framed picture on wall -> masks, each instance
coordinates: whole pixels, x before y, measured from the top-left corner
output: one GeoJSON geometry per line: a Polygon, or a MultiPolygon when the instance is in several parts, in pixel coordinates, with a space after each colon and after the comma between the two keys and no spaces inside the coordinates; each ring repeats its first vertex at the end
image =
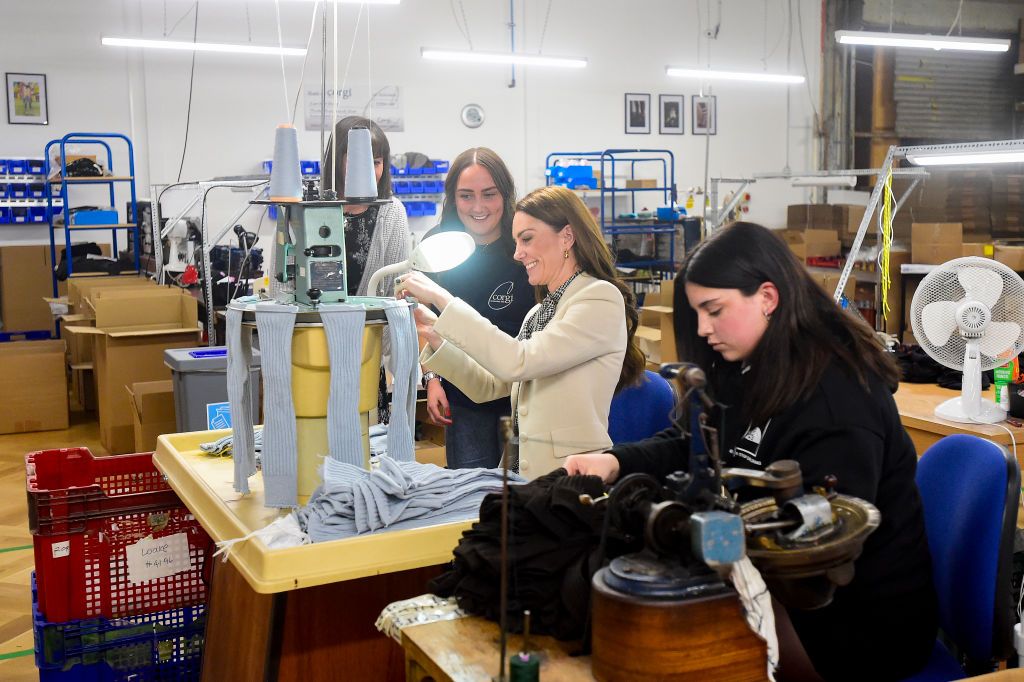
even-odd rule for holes
{"type": "Polygon", "coordinates": [[[48,125],[46,76],[42,74],[5,73],[8,124],[25,124],[48,125]]]}
{"type": "Polygon", "coordinates": [[[670,134],[683,135],[685,130],[684,117],[685,95],[659,95],[659,105],[660,117],[659,134],[670,134]]]}
{"type": "Polygon", "coordinates": [[[625,134],[651,134],[651,94],[625,93],[625,134]]]}
{"type": "Polygon", "coordinates": [[[694,95],[692,98],[692,134],[697,135],[713,135],[717,134],[717,127],[716,96],[704,96],[694,95]]]}

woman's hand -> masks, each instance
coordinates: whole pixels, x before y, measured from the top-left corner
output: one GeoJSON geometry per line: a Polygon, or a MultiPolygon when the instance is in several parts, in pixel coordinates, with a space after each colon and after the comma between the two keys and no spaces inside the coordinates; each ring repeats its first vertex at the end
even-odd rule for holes
{"type": "Polygon", "coordinates": [[[573,455],[567,457],[563,465],[569,475],[589,475],[598,476],[606,483],[612,483],[618,478],[619,470],[619,462],[613,454],[605,452],[573,455]]]}
{"type": "Polygon", "coordinates": [[[426,407],[429,421],[435,425],[444,426],[451,425],[450,410],[444,389],[439,378],[435,378],[428,382],[426,389],[427,395],[426,407]]]}
{"type": "Polygon", "coordinates": [[[434,331],[434,325],[438,318],[433,312],[423,305],[417,305],[414,309],[413,313],[417,329],[418,336],[435,351],[440,347],[443,342],[443,338],[434,331]]]}
{"type": "Polygon", "coordinates": [[[409,296],[414,297],[421,303],[431,306],[442,312],[453,298],[449,292],[421,273],[413,272],[397,277],[395,291],[396,298],[404,299],[409,296]]]}

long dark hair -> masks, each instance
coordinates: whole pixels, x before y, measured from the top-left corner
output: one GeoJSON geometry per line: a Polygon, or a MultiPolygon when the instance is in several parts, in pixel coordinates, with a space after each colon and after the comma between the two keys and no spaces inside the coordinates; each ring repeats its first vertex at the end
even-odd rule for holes
{"type": "Polygon", "coordinates": [[[767,228],[753,223],[737,222],[723,229],[696,247],[686,258],[677,276],[674,291],[674,325],[680,358],[697,364],[710,373],[713,366],[725,362],[697,332],[697,314],[689,304],[685,291],[686,282],[717,289],[737,289],[745,296],[752,296],[763,283],[770,282],[777,288],[779,301],[768,322],[767,329],[748,361],[754,369],[752,386],[745,391],[743,409],[753,423],[761,423],[811,395],[829,362],[836,362],[867,389],[869,374],[874,374],[895,388],[900,374],[895,363],[864,320],[840,308],[811,277],[780,237],[767,228]]]}
{"type": "Polygon", "coordinates": [[[468,231],[458,215],[455,196],[461,174],[469,167],[475,165],[481,166],[489,172],[502,199],[503,209],[500,221],[500,240],[505,251],[511,256],[515,249],[515,243],[512,234],[512,225],[516,202],[516,192],[513,178],[506,165],[497,153],[486,147],[469,148],[458,155],[451,163],[445,182],[445,195],[439,224],[428,233],[428,237],[440,232],[455,231],[468,231]]]}
{"type": "MultiPolygon", "coordinates": [[[[539,188],[531,192],[518,203],[516,210],[521,211],[551,226],[559,233],[569,224],[573,229],[574,242],[572,249],[577,264],[582,271],[593,277],[613,284],[621,293],[624,300],[627,331],[627,346],[622,369],[615,391],[638,383],[644,374],[645,358],[634,338],[639,319],[633,294],[629,287],[618,277],[611,253],[594,218],[578,196],[570,190],[564,187],[553,185],[539,188]]],[[[548,292],[546,286],[537,286],[536,291],[538,303],[548,292]]]]}
{"type": "Polygon", "coordinates": [[[340,199],[344,193],[345,163],[348,145],[348,133],[352,128],[364,127],[370,130],[373,158],[383,158],[383,173],[377,184],[377,193],[379,200],[392,197],[390,147],[388,139],[379,125],[370,119],[358,116],[349,116],[337,121],[333,135],[337,138],[338,143],[334,158],[334,173],[329,173],[332,155],[333,137],[330,138],[321,163],[321,181],[324,189],[332,189],[336,188],[340,199]]]}

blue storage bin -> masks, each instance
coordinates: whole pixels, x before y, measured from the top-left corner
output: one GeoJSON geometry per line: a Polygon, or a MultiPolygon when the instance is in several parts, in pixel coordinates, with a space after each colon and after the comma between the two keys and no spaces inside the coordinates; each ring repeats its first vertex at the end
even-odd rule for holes
{"type": "Polygon", "coordinates": [[[29,221],[35,223],[43,223],[47,222],[48,214],[48,208],[45,206],[31,206],[29,209],[29,221]]]}
{"type": "Polygon", "coordinates": [[[449,169],[449,162],[445,160],[433,160],[433,173],[447,173],[449,169]]]}
{"type": "Polygon", "coordinates": [[[29,183],[27,186],[27,193],[29,198],[45,198],[46,194],[46,185],[43,183],[29,183]]]}
{"type": "Polygon", "coordinates": [[[409,171],[408,167],[392,167],[392,174],[398,176],[404,176],[409,175],[409,171]]]}
{"type": "Polygon", "coordinates": [[[0,175],[8,173],[8,160],[0,157],[0,175]]]}
{"type": "Polygon", "coordinates": [[[392,185],[394,194],[398,194],[398,195],[410,193],[410,182],[401,180],[399,181],[393,181],[392,185]]]}
{"type": "Polygon", "coordinates": [[[13,175],[24,175],[28,173],[28,168],[27,159],[12,159],[8,159],[8,168],[7,173],[13,175]]]}
{"type": "Polygon", "coordinates": [[[82,210],[74,212],[71,216],[71,225],[113,225],[118,223],[118,214],[116,210],[111,210],[101,209],[99,210],[82,210]]]}
{"type": "Polygon", "coordinates": [[[6,199],[8,196],[8,189],[6,183],[0,183],[0,199],[6,199]]]}
{"type": "Polygon", "coordinates": [[[14,206],[10,208],[11,214],[11,218],[10,222],[15,224],[28,223],[30,219],[28,206],[14,206]]]}
{"type": "Polygon", "coordinates": [[[7,186],[7,194],[8,198],[28,198],[28,185],[25,183],[9,183],[7,186]]]}
{"type": "Polygon", "coordinates": [[[418,180],[414,180],[409,182],[409,189],[410,193],[415,194],[421,194],[424,192],[423,185],[424,185],[423,181],[418,180]]]}
{"type": "Polygon", "coordinates": [[[263,160],[262,164],[263,172],[269,174],[272,170],[272,159],[263,160]]]}
{"type": "Polygon", "coordinates": [[[437,211],[437,207],[436,203],[432,202],[421,202],[421,215],[430,216],[436,215],[437,211]]]}
{"type": "Polygon", "coordinates": [[[320,175],[320,162],[313,160],[306,160],[304,161],[300,161],[300,170],[302,175],[320,175]]]}
{"type": "Polygon", "coordinates": [[[428,169],[420,167],[415,168],[410,168],[408,172],[410,176],[411,175],[422,175],[428,172],[432,172],[433,168],[432,167],[428,169]]]}
{"type": "Polygon", "coordinates": [[[440,180],[430,181],[430,187],[428,190],[426,187],[427,183],[425,181],[425,190],[429,193],[444,193],[444,182],[440,180]]]}
{"type": "Polygon", "coordinates": [[[416,217],[422,215],[420,207],[420,202],[411,201],[409,202],[403,202],[405,206],[408,217],[416,217]]]}
{"type": "Polygon", "coordinates": [[[10,208],[6,207],[0,207],[0,224],[9,224],[11,221],[11,213],[10,208]]]}
{"type": "Polygon", "coordinates": [[[267,218],[276,221],[277,219],[277,206],[273,204],[269,204],[267,207],[267,218]]]}
{"type": "Polygon", "coordinates": [[[45,174],[45,159],[40,158],[40,159],[26,159],[28,174],[37,175],[41,175],[45,174]]]}

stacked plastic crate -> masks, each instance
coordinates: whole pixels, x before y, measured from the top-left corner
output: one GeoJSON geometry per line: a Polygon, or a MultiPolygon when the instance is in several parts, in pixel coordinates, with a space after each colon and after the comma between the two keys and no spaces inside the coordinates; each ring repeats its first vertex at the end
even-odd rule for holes
{"type": "Polygon", "coordinates": [[[33,590],[35,654],[41,680],[133,681],[199,680],[204,637],[208,557],[212,541],[153,465],[150,453],[95,458],[85,447],[35,452],[26,456],[29,521],[33,537],[36,571],[33,590]]]}
{"type": "Polygon", "coordinates": [[[14,158],[0,158],[0,224],[26,224],[47,222],[45,163],[44,159],[14,158]]]}
{"type": "Polygon", "coordinates": [[[431,216],[436,215],[437,205],[443,197],[445,177],[449,169],[449,162],[444,160],[430,160],[428,165],[421,167],[391,167],[393,194],[404,204],[408,217],[431,216]]]}

